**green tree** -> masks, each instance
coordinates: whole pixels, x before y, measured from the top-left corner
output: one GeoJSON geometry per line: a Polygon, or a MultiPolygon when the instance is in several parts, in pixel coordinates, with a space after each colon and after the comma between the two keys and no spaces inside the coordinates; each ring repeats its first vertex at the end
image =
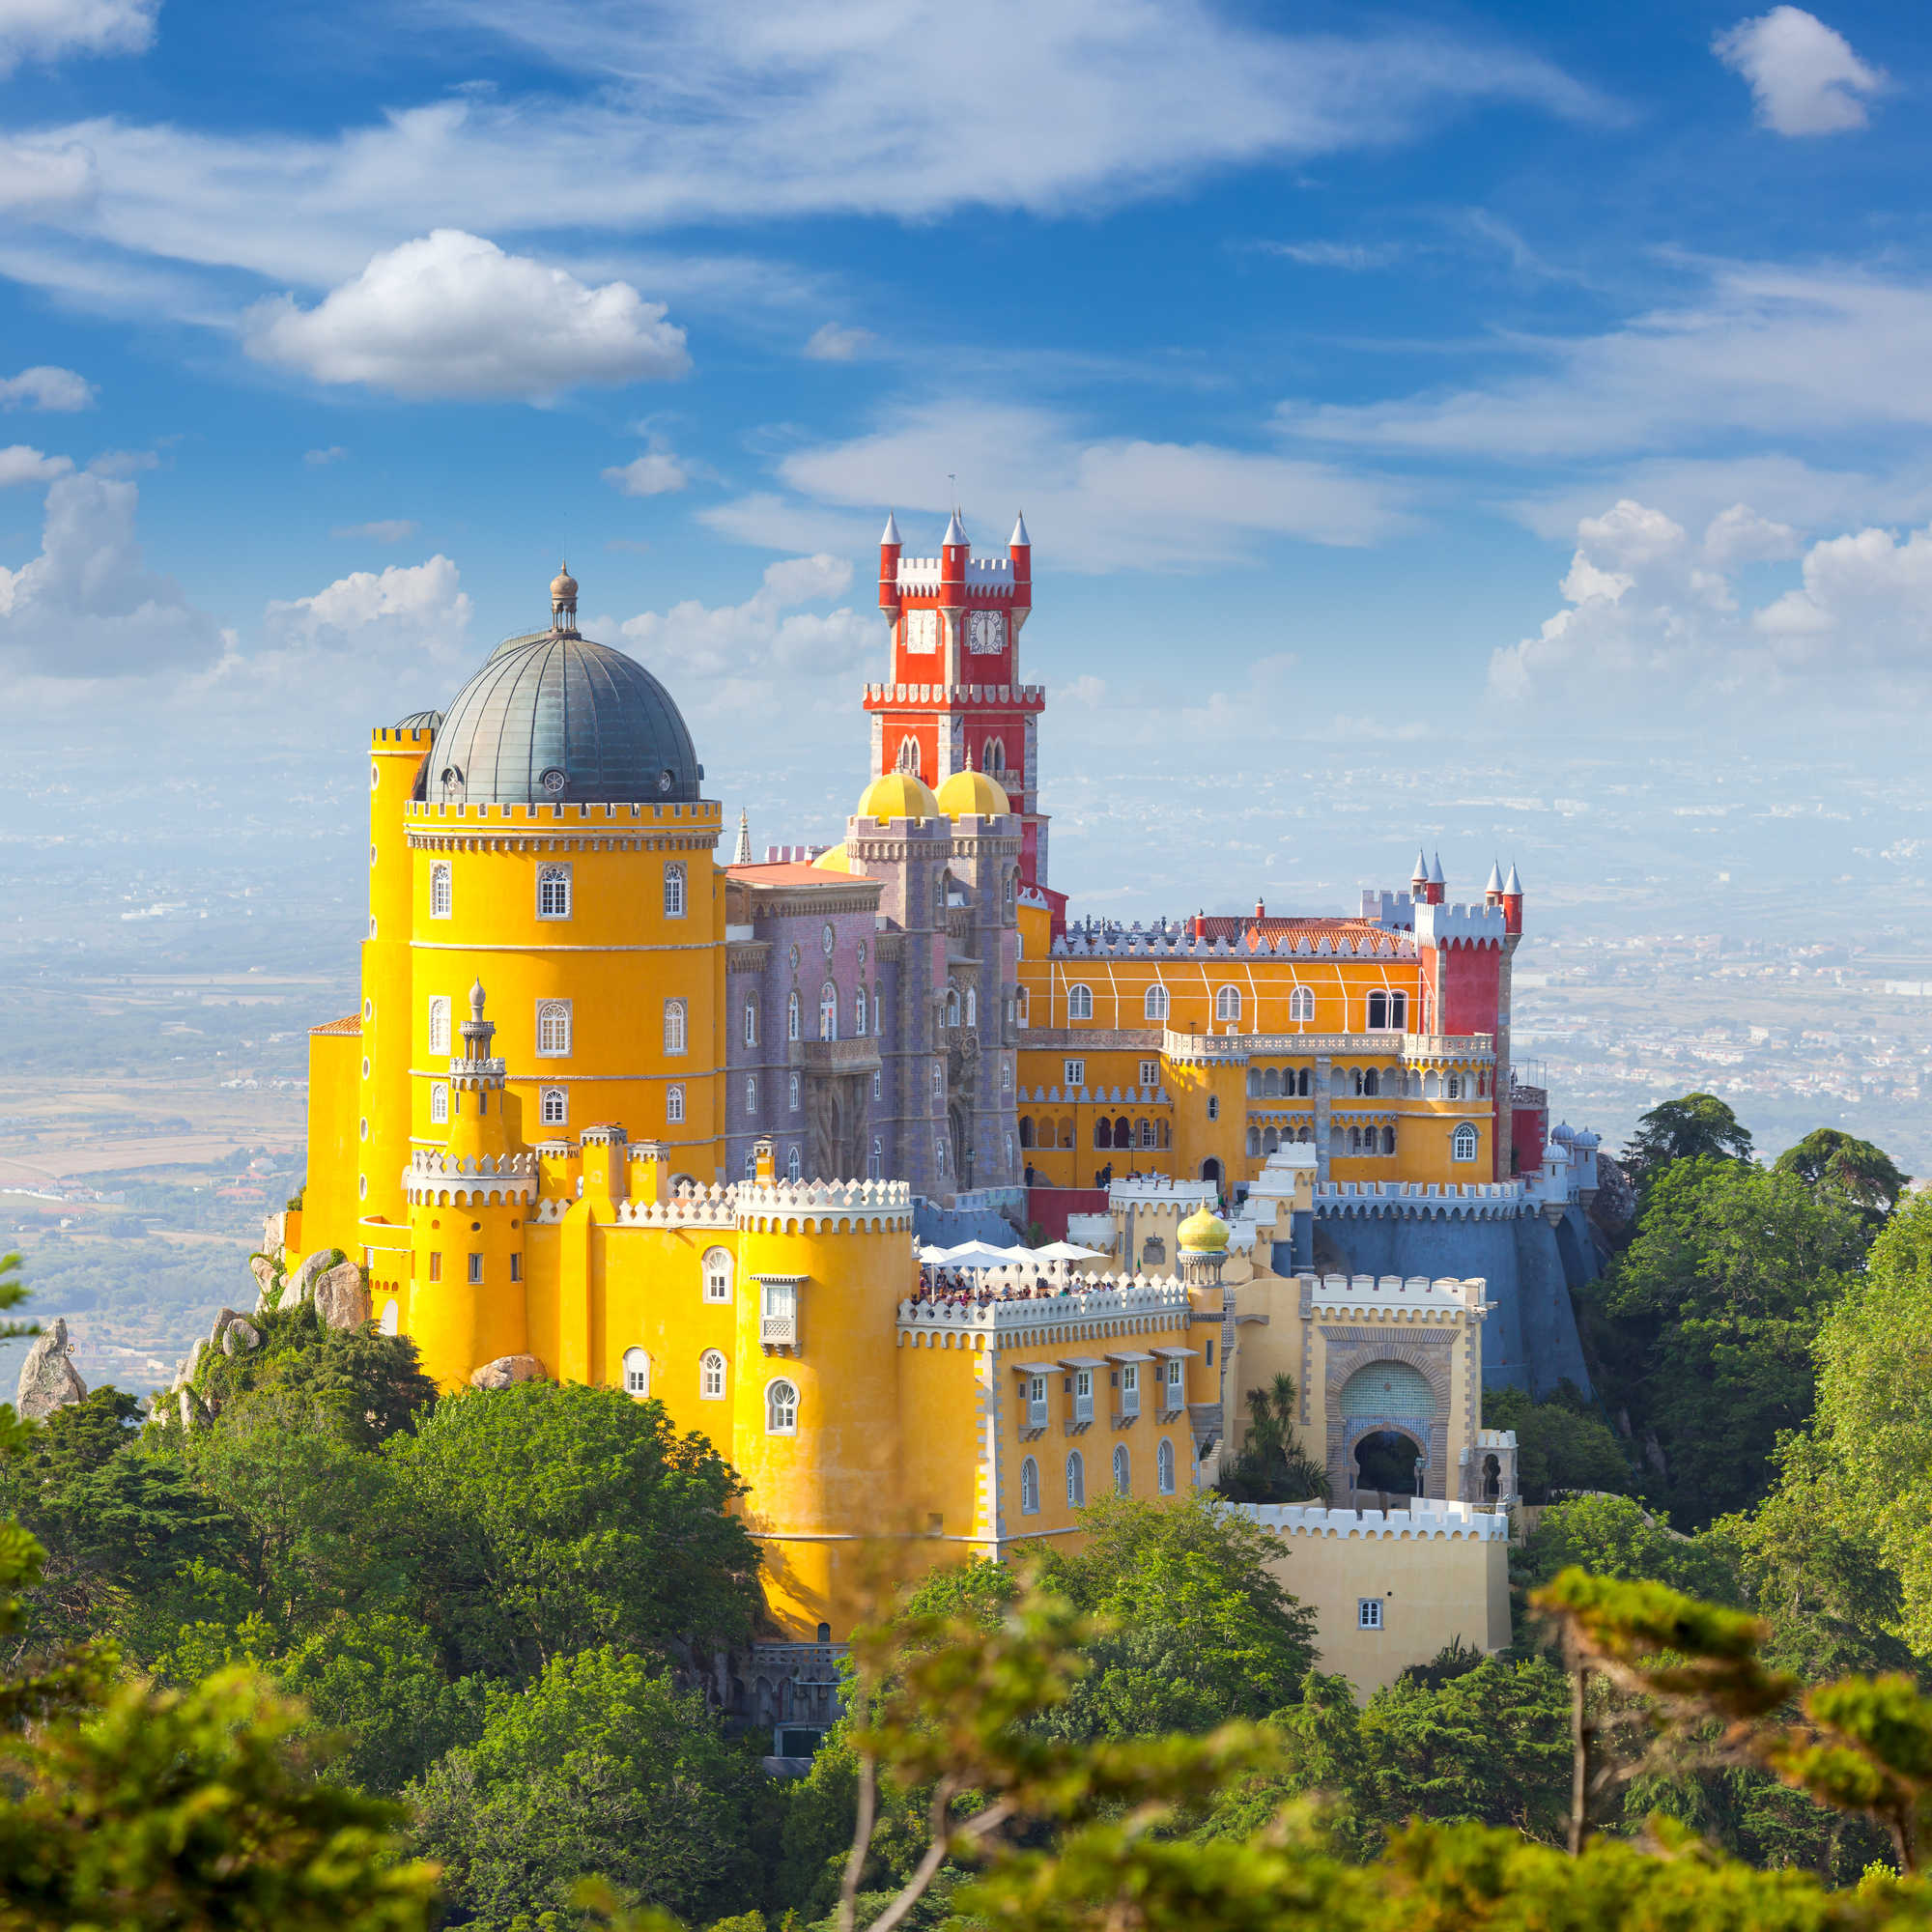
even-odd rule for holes
{"type": "Polygon", "coordinates": [[[1695,1523],[1746,1507],[1766,1491],[1776,1435],[1807,1421],[1814,1400],[1813,1342],[1824,1318],[1863,1260],[1867,1231],[1856,1210],[1829,1191],[1813,1192],[1796,1176],[1709,1156],[1675,1160],[1648,1187],[1636,1235],[1595,1293],[1618,1339],[1613,1397],[1631,1408],[1638,1430],[1655,1430],[1667,1464],[1665,1494],[1674,1515],[1695,1523]]]}
{"type": "Polygon", "coordinates": [[[1874,1228],[1891,1212],[1903,1197],[1910,1180],[1879,1147],[1832,1128],[1819,1128],[1777,1156],[1773,1171],[1794,1174],[1812,1188],[1829,1188],[1856,1207],[1874,1228]]]}
{"type": "Polygon", "coordinates": [[[1245,1394],[1251,1419],[1242,1448],[1225,1465],[1216,1486],[1224,1496],[1236,1501],[1286,1504],[1329,1498],[1329,1485],[1325,1468],[1305,1452],[1293,1423],[1297,1390],[1292,1375],[1278,1374],[1269,1387],[1251,1389],[1245,1394]]]}
{"type": "Polygon", "coordinates": [[[459,1673],[535,1679],[553,1660],[600,1643],[671,1657],[694,1672],[700,1655],[748,1641],[759,1607],[757,1551],[743,1523],[725,1512],[743,1486],[703,1436],[676,1434],[661,1403],[636,1401],[613,1389],[533,1381],[497,1392],[467,1391],[444,1398],[412,1434],[391,1437],[382,1459],[394,1480],[394,1503],[414,1543],[419,1608],[459,1673]]]}
{"type": "Polygon", "coordinates": [[[1508,1388],[1484,1389],[1481,1399],[1484,1428],[1514,1431],[1518,1438],[1517,1472],[1523,1500],[1541,1503],[1556,1491],[1628,1491],[1633,1480],[1629,1461],[1616,1436],[1601,1417],[1588,1411],[1577,1394],[1567,1383],[1556,1396],[1539,1403],[1522,1390],[1508,1388]]]}
{"type": "MultiPolygon", "coordinates": [[[[23,1264],[21,1253],[12,1252],[0,1256],[0,1311],[10,1310],[30,1296],[32,1291],[17,1277],[23,1264]]],[[[37,1323],[8,1321],[0,1322],[0,1341],[39,1335],[42,1331],[37,1323]]]]}
{"type": "Polygon", "coordinates": [[[1727,1540],[1712,1537],[1689,1537],[1673,1531],[1631,1498],[1595,1495],[1570,1499],[1548,1507],[1524,1545],[1520,1560],[1513,1566],[1520,1579],[1532,1585],[1546,1584],[1565,1569],[1579,1568],[1620,1579],[1657,1581],[1690,1594],[1735,1605],[1742,1600],[1734,1551],[1727,1540]]]}
{"type": "Polygon", "coordinates": [[[1623,1151],[1620,1163],[1640,1189],[1670,1164],[1689,1159],[1750,1159],[1753,1138],[1727,1104],[1708,1094],[1694,1093],[1659,1105],[1640,1117],[1637,1129],[1623,1151]]]}
{"type": "Polygon", "coordinates": [[[505,1932],[525,1916],[567,1909],[582,1877],[600,1875],[627,1902],[656,1905],[699,1920],[741,1909],[756,1899],[764,1876],[753,1832],[762,1779],[753,1758],[728,1741],[699,1693],[679,1691],[663,1668],[607,1648],[554,1659],[527,1691],[497,1686],[479,1740],[440,1758],[412,1789],[419,1850],[441,1862],[449,1907],[460,1923],[505,1932]]]}

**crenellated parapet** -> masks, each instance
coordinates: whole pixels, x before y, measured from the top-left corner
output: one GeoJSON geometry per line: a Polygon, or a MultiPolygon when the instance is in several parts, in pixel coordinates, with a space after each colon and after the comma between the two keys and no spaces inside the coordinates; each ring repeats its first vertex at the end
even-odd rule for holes
{"type": "Polygon", "coordinates": [[[454,1157],[437,1150],[416,1150],[401,1179],[409,1203],[417,1206],[464,1206],[529,1204],[536,1198],[540,1173],[538,1157],[533,1151],[474,1158],[454,1157]]]}
{"type": "MultiPolygon", "coordinates": [[[[1067,1343],[1154,1332],[1186,1322],[1191,1306],[1186,1287],[1179,1281],[1137,1274],[1080,1276],[1069,1293],[1003,1300],[964,1302],[908,1299],[898,1305],[896,1329],[899,1346],[983,1349],[1048,1349],[1067,1343]]],[[[995,1269],[979,1277],[992,1293],[1031,1286],[1037,1264],[1018,1269],[995,1269]]]]}
{"type": "Polygon", "coordinates": [[[1414,1321],[1481,1320],[1490,1308],[1485,1280],[1478,1278],[1328,1275],[1299,1277],[1303,1318],[1378,1317],[1385,1320],[1414,1321]]]}
{"type": "Polygon", "coordinates": [[[1408,1511],[1332,1509],[1316,1504],[1296,1505],[1238,1504],[1231,1506],[1259,1526],[1284,1538],[1457,1539],[1507,1543],[1511,1529],[1508,1514],[1484,1510],[1465,1501],[1416,1498],[1408,1511]]]}

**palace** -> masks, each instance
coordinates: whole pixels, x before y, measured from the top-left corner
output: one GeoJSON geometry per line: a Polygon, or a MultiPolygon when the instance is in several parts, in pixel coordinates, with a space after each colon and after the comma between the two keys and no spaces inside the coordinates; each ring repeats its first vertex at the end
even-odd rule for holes
{"type": "Polygon", "coordinates": [[[774,1619],[799,1653],[771,1666],[778,1708],[810,1718],[812,1647],[842,1639],[880,1559],[895,1575],[1074,1528],[1073,1513],[1098,1484],[1154,1496],[1210,1482],[1254,1374],[1293,1373],[1338,1502],[1354,1495],[1367,1433],[1406,1432],[1425,1494],[1450,1510],[1511,1492],[1510,1458],[1479,1435],[1482,1381],[1586,1384],[1567,1291],[1596,1266],[1583,1209],[1595,1181],[1593,1137],[1548,1126],[1547,1098],[1510,1074],[1510,964],[1523,934],[1524,894],[1513,868],[1469,904],[1449,903],[1441,867],[1419,856],[1408,891],[1367,893],[1352,917],[1181,916],[1129,927],[1072,918],[1049,879],[1037,738],[1045,693],[1021,679],[1018,651],[1034,590],[1024,522],[1000,557],[976,559],[955,513],[934,557],[906,557],[891,519],[879,552],[891,677],[866,689],[872,770],[838,842],[752,850],[742,816],[733,862],[717,862],[725,828],[677,705],[647,668],[578,632],[576,581],[557,575],[547,628],[502,641],[443,712],[417,712],[370,735],[369,911],[359,1010],[312,1033],[307,1187],[279,1231],[291,1280],[337,1249],[359,1264],[384,1327],[412,1335],[442,1387],[539,1375],[624,1387],[710,1436],[745,1477],[774,1619]],[[966,1302],[921,1293],[918,1238],[1070,1223],[1113,1270],[1051,1284],[1024,1269],[966,1302]]]}

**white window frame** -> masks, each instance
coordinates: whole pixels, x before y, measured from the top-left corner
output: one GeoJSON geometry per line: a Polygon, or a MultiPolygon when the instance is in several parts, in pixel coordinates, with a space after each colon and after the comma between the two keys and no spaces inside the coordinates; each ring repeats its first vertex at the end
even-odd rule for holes
{"type": "Polygon", "coordinates": [[[1383,1599],[1370,1597],[1357,1599],[1357,1630],[1365,1632],[1382,1632],[1385,1628],[1383,1599]]]}
{"type": "Polygon", "coordinates": [[[1150,1021],[1165,1022],[1169,1015],[1170,1008],[1169,994],[1164,985],[1156,983],[1147,989],[1144,1000],[1144,1017],[1150,1021]]]}
{"type": "Polygon", "coordinates": [[[469,1252],[467,1257],[467,1285],[481,1286],[484,1282],[484,1256],[479,1252],[469,1252]]]}
{"type": "Polygon", "coordinates": [[[874,1179],[884,1179],[883,1170],[884,1166],[882,1141],[879,1137],[874,1137],[871,1142],[870,1151],[867,1160],[867,1178],[874,1179]]]}
{"type": "Polygon", "coordinates": [[[1069,1507],[1083,1507],[1086,1499],[1085,1487],[1084,1458],[1078,1449],[1068,1452],[1065,1468],[1066,1498],[1069,1507]]]}
{"type": "Polygon", "coordinates": [[[802,1104],[802,1076],[796,1071],[789,1073],[788,1088],[788,1112],[799,1112],[802,1104]]]}
{"type": "Polygon", "coordinates": [[[682,918],[686,916],[688,900],[686,867],[682,862],[671,862],[664,867],[664,915],[668,918],[682,918]]]}
{"type": "Polygon", "coordinates": [[[538,1003],[536,1008],[535,1055],[540,1058],[566,1058],[571,1056],[574,1028],[571,1001],[565,1000],[546,1000],[538,1003]]]}
{"type": "Polygon", "coordinates": [[[748,1048],[756,1046],[758,1034],[757,1020],[758,1009],[755,1000],[747,999],[743,1009],[743,1043],[748,1048]]]}
{"type": "Polygon", "coordinates": [[[865,983],[862,979],[854,990],[854,1037],[866,1037],[867,1027],[867,995],[865,983]]]}
{"type": "Polygon", "coordinates": [[[1143,1060],[1139,1065],[1140,1079],[1139,1084],[1144,1091],[1151,1093],[1158,1090],[1160,1083],[1160,1063],[1156,1060],[1143,1060]]]}
{"type": "Polygon", "coordinates": [[[663,1050],[667,1056],[683,1056],[688,1050],[688,1009],[686,1001],[680,997],[665,1000],[663,1009],[663,1050]]]}
{"type": "Polygon", "coordinates": [[[1003,1059],[1001,1065],[1001,1074],[1000,1089],[1003,1094],[1010,1094],[1013,1090],[1013,1076],[1011,1063],[1003,1059]]]}
{"type": "Polygon", "coordinates": [[[822,983],[819,1009],[819,1040],[826,1042],[836,1042],[838,1037],[838,998],[836,984],[828,980],[822,983]]]}
{"type": "Polygon", "coordinates": [[[1157,1492],[1164,1495],[1176,1494],[1176,1457],[1172,1439],[1162,1436],[1157,1445],[1156,1463],[1157,1492]]]}
{"type": "Polygon", "coordinates": [[[797,1144],[792,1144],[788,1149],[786,1162],[787,1179],[793,1182],[799,1182],[803,1178],[801,1150],[797,1144]]]}
{"type": "Polygon", "coordinates": [[[700,1382],[699,1399],[705,1401],[724,1401],[726,1395],[728,1367],[724,1353],[714,1349],[706,1350],[700,1355],[699,1366],[700,1382]]]}
{"type": "Polygon", "coordinates": [[[787,1378],[776,1378],[767,1384],[764,1393],[766,1431],[768,1435],[797,1436],[799,1395],[796,1384],[787,1378]]]}
{"type": "Polygon", "coordinates": [[[1296,986],[1291,990],[1289,1016],[1292,1024],[1311,1024],[1315,1017],[1315,997],[1311,988],[1303,986],[1296,986]]]}
{"type": "Polygon", "coordinates": [[[438,862],[431,867],[430,893],[430,917],[440,921],[453,917],[453,877],[451,866],[445,862],[438,862]]]}
{"type": "Polygon", "coordinates": [[[685,1088],[680,1084],[672,1084],[667,1089],[666,1107],[667,1124],[682,1124],[685,1120],[685,1088]]]}
{"type": "Polygon", "coordinates": [[[1085,1059],[1068,1059],[1064,1061],[1063,1088],[1069,1094],[1086,1086],[1085,1059]]]}
{"type": "Polygon", "coordinates": [[[1465,1122],[1457,1127],[1452,1136],[1451,1159],[1459,1163],[1476,1162],[1480,1155],[1480,1137],[1475,1125],[1465,1122]]]}
{"type": "Polygon", "coordinates": [[[1122,1498],[1131,1495],[1131,1460],[1126,1445],[1122,1443],[1116,1446],[1112,1460],[1113,1477],[1116,1494],[1122,1498]]]}
{"type": "Polygon", "coordinates": [[[1067,995],[1067,1015],[1069,1021],[1090,1020],[1094,1017],[1094,997],[1092,988],[1084,982],[1077,982],[1068,986],[1067,995]]]}
{"type": "Polygon", "coordinates": [[[1077,1369],[1074,1374],[1073,1390],[1073,1419],[1077,1422],[1093,1422],[1094,1413],[1094,1371],[1088,1369],[1077,1369]]]}
{"type": "Polygon", "coordinates": [[[439,1081],[432,1084],[430,1095],[430,1117],[432,1123],[446,1124],[450,1118],[450,1090],[447,1082],[439,1081]]]}
{"type": "Polygon", "coordinates": [[[729,1304],[733,1298],[734,1262],[729,1250],[715,1246],[705,1251],[701,1261],[703,1288],[702,1298],[706,1304],[729,1304]]]}
{"type": "Polygon", "coordinates": [[[1026,1383],[1027,1427],[1043,1430],[1049,1423],[1049,1395],[1047,1375],[1041,1374],[1029,1377],[1026,1383]]]}
{"type": "Polygon", "coordinates": [[[547,864],[539,866],[537,872],[536,917],[540,920],[567,920],[571,918],[574,898],[572,869],[570,864],[547,864]]]}
{"type": "Polygon", "coordinates": [[[540,1090],[539,1122],[544,1127],[567,1125],[569,1118],[568,1090],[561,1087],[547,1087],[540,1090]]]}
{"type": "Polygon", "coordinates": [[[787,1009],[787,1037],[789,1040],[800,1040],[802,1034],[802,1003],[798,990],[794,986],[789,995],[787,1009]]]}
{"type": "Polygon", "coordinates": [[[1139,1416],[1140,1406],[1139,1363],[1126,1363],[1122,1365],[1120,1376],[1121,1413],[1124,1416],[1139,1416]]]}
{"type": "Polygon", "coordinates": [[[750,1073],[745,1076],[743,1093],[745,1112],[749,1115],[755,1115],[758,1107],[757,1077],[755,1073],[750,1073]]]}
{"type": "Polygon", "coordinates": [[[1030,1456],[1023,1459],[1020,1477],[1020,1513],[1024,1516],[1037,1515],[1040,1510],[1040,1484],[1038,1464],[1036,1458],[1030,1456]]]}
{"type": "Polygon", "coordinates": [[[1165,1405],[1171,1411],[1184,1406],[1184,1364],[1180,1358],[1169,1358],[1165,1365],[1163,1385],[1169,1399],[1165,1405]]]}
{"type": "Polygon", "coordinates": [[[647,1351],[639,1346],[633,1346],[625,1350],[622,1360],[622,1385],[625,1393],[636,1400],[647,1400],[650,1394],[651,1361],[647,1351]]]}
{"type": "Polygon", "coordinates": [[[1228,1021],[1238,1022],[1241,1015],[1241,993],[1239,988],[1232,984],[1224,984],[1217,989],[1215,996],[1215,1018],[1217,1022],[1228,1021]]]}
{"type": "Polygon", "coordinates": [[[450,1027],[451,1001],[445,996],[433,996],[428,1000],[427,1018],[427,1050],[432,1055],[448,1055],[451,1051],[450,1041],[451,1037],[450,1027]]]}

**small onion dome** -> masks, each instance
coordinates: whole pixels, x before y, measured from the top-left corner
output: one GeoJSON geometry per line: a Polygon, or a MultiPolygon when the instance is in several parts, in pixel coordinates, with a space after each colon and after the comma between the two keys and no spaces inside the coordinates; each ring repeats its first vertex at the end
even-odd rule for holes
{"type": "Polygon", "coordinates": [[[1226,1250],[1229,1240],[1229,1228],[1205,1203],[1194,1213],[1181,1222],[1176,1236],[1180,1247],[1198,1252],[1217,1252],[1226,1250]]]}
{"type": "Polygon", "coordinates": [[[567,566],[563,566],[553,581],[551,586],[551,595],[554,602],[574,602],[579,592],[579,585],[576,580],[568,574],[567,566]]]}
{"type": "Polygon", "coordinates": [[[841,841],[829,847],[810,862],[813,868],[830,872],[848,873],[852,870],[850,858],[844,843],[841,841]]]}
{"type": "Polygon", "coordinates": [[[1008,794],[997,781],[982,772],[967,769],[954,773],[942,783],[936,795],[938,809],[954,820],[968,813],[988,816],[1009,814],[1011,809],[1008,794]]]}
{"type": "Polygon", "coordinates": [[[855,816],[875,819],[882,825],[894,819],[927,819],[943,815],[939,803],[932,790],[913,774],[895,771],[876,778],[867,785],[857,806],[855,816]]]}

